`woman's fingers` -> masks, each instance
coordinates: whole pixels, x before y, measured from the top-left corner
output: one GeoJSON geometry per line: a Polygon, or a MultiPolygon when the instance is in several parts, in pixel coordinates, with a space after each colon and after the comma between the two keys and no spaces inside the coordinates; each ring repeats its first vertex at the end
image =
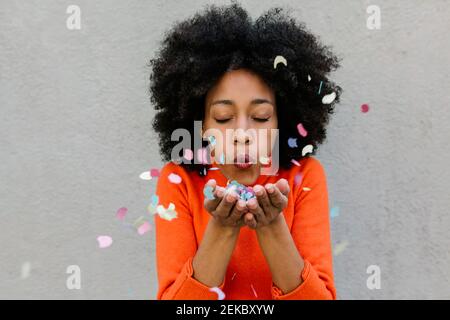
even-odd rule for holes
{"type": "Polygon", "coordinates": [[[268,194],[272,206],[280,210],[281,210],[286,206],[287,202],[287,197],[281,193],[279,189],[273,184],[266,184],[265,188],[268,194]]]}
{"type": "Polygon", "coordinates": [[[220,187],[221,186],[216,186],[216,183],[214,179],[210,179],[205,186],[205,188],[208,186],[214,187],[212,193],[214,197],[213,199],[206,197],[205,198],[204,202],[204,206],[207,211],[211,213],[216,209],[218,205],[221,201],[225,193],[224,188],[220,187]]]}
{"type": "Polygon", "coordinates": [[[273,209],[272,206],[271,202],[268,196],[264,187],[260,185],[255,185],[253,189],[253,190],[255,193],[259,203],[263,210],[267,213],[271,210],[273,209]]]}
{"type": "Polygon", "coordinates": [[[248,211],[246,207],[245,201],[244,201],[241,199],[239,199],[234,206],[229,216],[229,218],[235,222],[236,222],[243,217],[241,216],[246,213],[248,211]]]}
{"type": "Polygon", "coordinates": [[[255,219],[253,214],[249,212],[244,216],[244,221],[246,225],[253,229],[255,229],[257,225],[257,223],[255,219]]]}
{"type": "Polygon", "coordinates": [[[281,193],[287,197],[290,191],[289,183],[288,182],[286,179],[282,178],[283,179],[279,179],[275,184],[275,186],[279,189],[281,193]]]}
{"type": "Polygon", "coordinates": [[[216,215],[220,217],[221,218],[227,218],[236,202],[238,197],[236,193],[233,191],[226,194],[225,194],[222,200],[217,207],[215,211],[216,215]]]}
{"type": "Polygon", "coordinates": [[[256,198],[252,198],[247,201],[247,207],[252,214],[253,214],[255,219],[257,223],[260,223],[265,224],[266,222],[266,220],[264,212],[260,206],[256,198]]]}

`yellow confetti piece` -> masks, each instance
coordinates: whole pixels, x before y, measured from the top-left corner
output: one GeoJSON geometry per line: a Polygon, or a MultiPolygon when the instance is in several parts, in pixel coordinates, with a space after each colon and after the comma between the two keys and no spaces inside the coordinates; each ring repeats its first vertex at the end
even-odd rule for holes
{"type": "Polygon", "coordinates": [[[345,240],[344,241],[335,245],[333,250],[333,254],[336,256],[337,256],[343,252],[346,248],[348,246],[348,242],[349,241],[345,240]]]}

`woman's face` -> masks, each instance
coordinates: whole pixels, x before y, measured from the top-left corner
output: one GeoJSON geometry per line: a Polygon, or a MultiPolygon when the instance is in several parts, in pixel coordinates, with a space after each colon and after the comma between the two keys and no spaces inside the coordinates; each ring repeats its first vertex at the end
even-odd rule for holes
{"type": "Polygon", "coordinates": [[[229,179],[246,185],[253,184],[260,175],[261,163],[265,163],[266,157],[270,156],[273,145],[272,138],[273,133],[272,129],[278,129],[278,123],[274,93],[259,76],[245,69],[240,69],[226,72],[213,88],[207,94],[205,104],[205,118],[203,122],[203,138],[213,135],[216,139],[216,144],[211,154],[223,174],[229,179]]]}

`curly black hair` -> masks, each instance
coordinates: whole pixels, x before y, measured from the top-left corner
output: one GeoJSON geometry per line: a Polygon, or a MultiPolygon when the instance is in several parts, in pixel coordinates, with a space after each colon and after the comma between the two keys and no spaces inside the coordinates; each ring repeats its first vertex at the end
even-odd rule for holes
{"type": "MultiPolygon", "coordinates": [[[[182,128],[189,130],[194,138],[194,120],[202,121],[205,113],[205,100],[207,92],[226,71],[244,68],[258,74],[275,93],[279,126],[279,167],[290,168],[292,159],[301,159],[303,146],[310,144],[314,147],[313,155],[318,145],[326,139],[326,126],[342,91],[341,87],[330,81],[325,75],[339,67],[339,59],[331,52],[330,47],[322,45],[316,36],[310,33],[303,24],[296,21],[280,8],[270,9],[253,22],[246,11],[237,3],[233,1],[229,6],[208,5],[203,13],[197,13],[190,19],[177,23],[164,36],[161,47],[149,65],[152,69],[150,77],[150,93],[156,112],[152,127],[159,135],[162,160],[170,161],[172,148],[179,142],[171,140],[171,134],[175,129],[182,128]],[[274,68],[274,58],[280,54],[287,60],[287,66],[279,64],[274,68]],[[322,103],[323,96],[333,92],[337,95],[331,104],[322,103]],[[305,137],[299,136],[297,125],[300,121],[309,134],[305,137]],[[291,148],[288,144],[288,137],[297,138],[297,148],[291,148]]],[[[182,163],[190,170],[204,171],[202,164],[182,163]]]]}

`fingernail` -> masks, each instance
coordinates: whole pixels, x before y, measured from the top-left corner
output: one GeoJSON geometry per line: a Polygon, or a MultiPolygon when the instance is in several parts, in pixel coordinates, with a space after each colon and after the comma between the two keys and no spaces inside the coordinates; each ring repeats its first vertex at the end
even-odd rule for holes
{"type": "Polygon", "coordinates": [[[273,185],[269,184],[265,186],[267,187],[266,188],[269,193],[271,193],[275,190],[274,189],[273,185]]]}
{"type": "Polygon", "coordinates": [[[263,193],[263,188],[260,186],[255,186],[253,189],[256,195],[261,196],[263,193]]]}
{"type": "Polygon", "coordinates": [[[218,189],[217,192],[217,196],[219,197],[223,197],[224,193],[222,189],[218,189]]]}
{"type": "Polygon", "coordinates": [[[232,194],[228,194],[226,198],[227,201],[231,203],[235,199],[233,195],[232,194]]]}

